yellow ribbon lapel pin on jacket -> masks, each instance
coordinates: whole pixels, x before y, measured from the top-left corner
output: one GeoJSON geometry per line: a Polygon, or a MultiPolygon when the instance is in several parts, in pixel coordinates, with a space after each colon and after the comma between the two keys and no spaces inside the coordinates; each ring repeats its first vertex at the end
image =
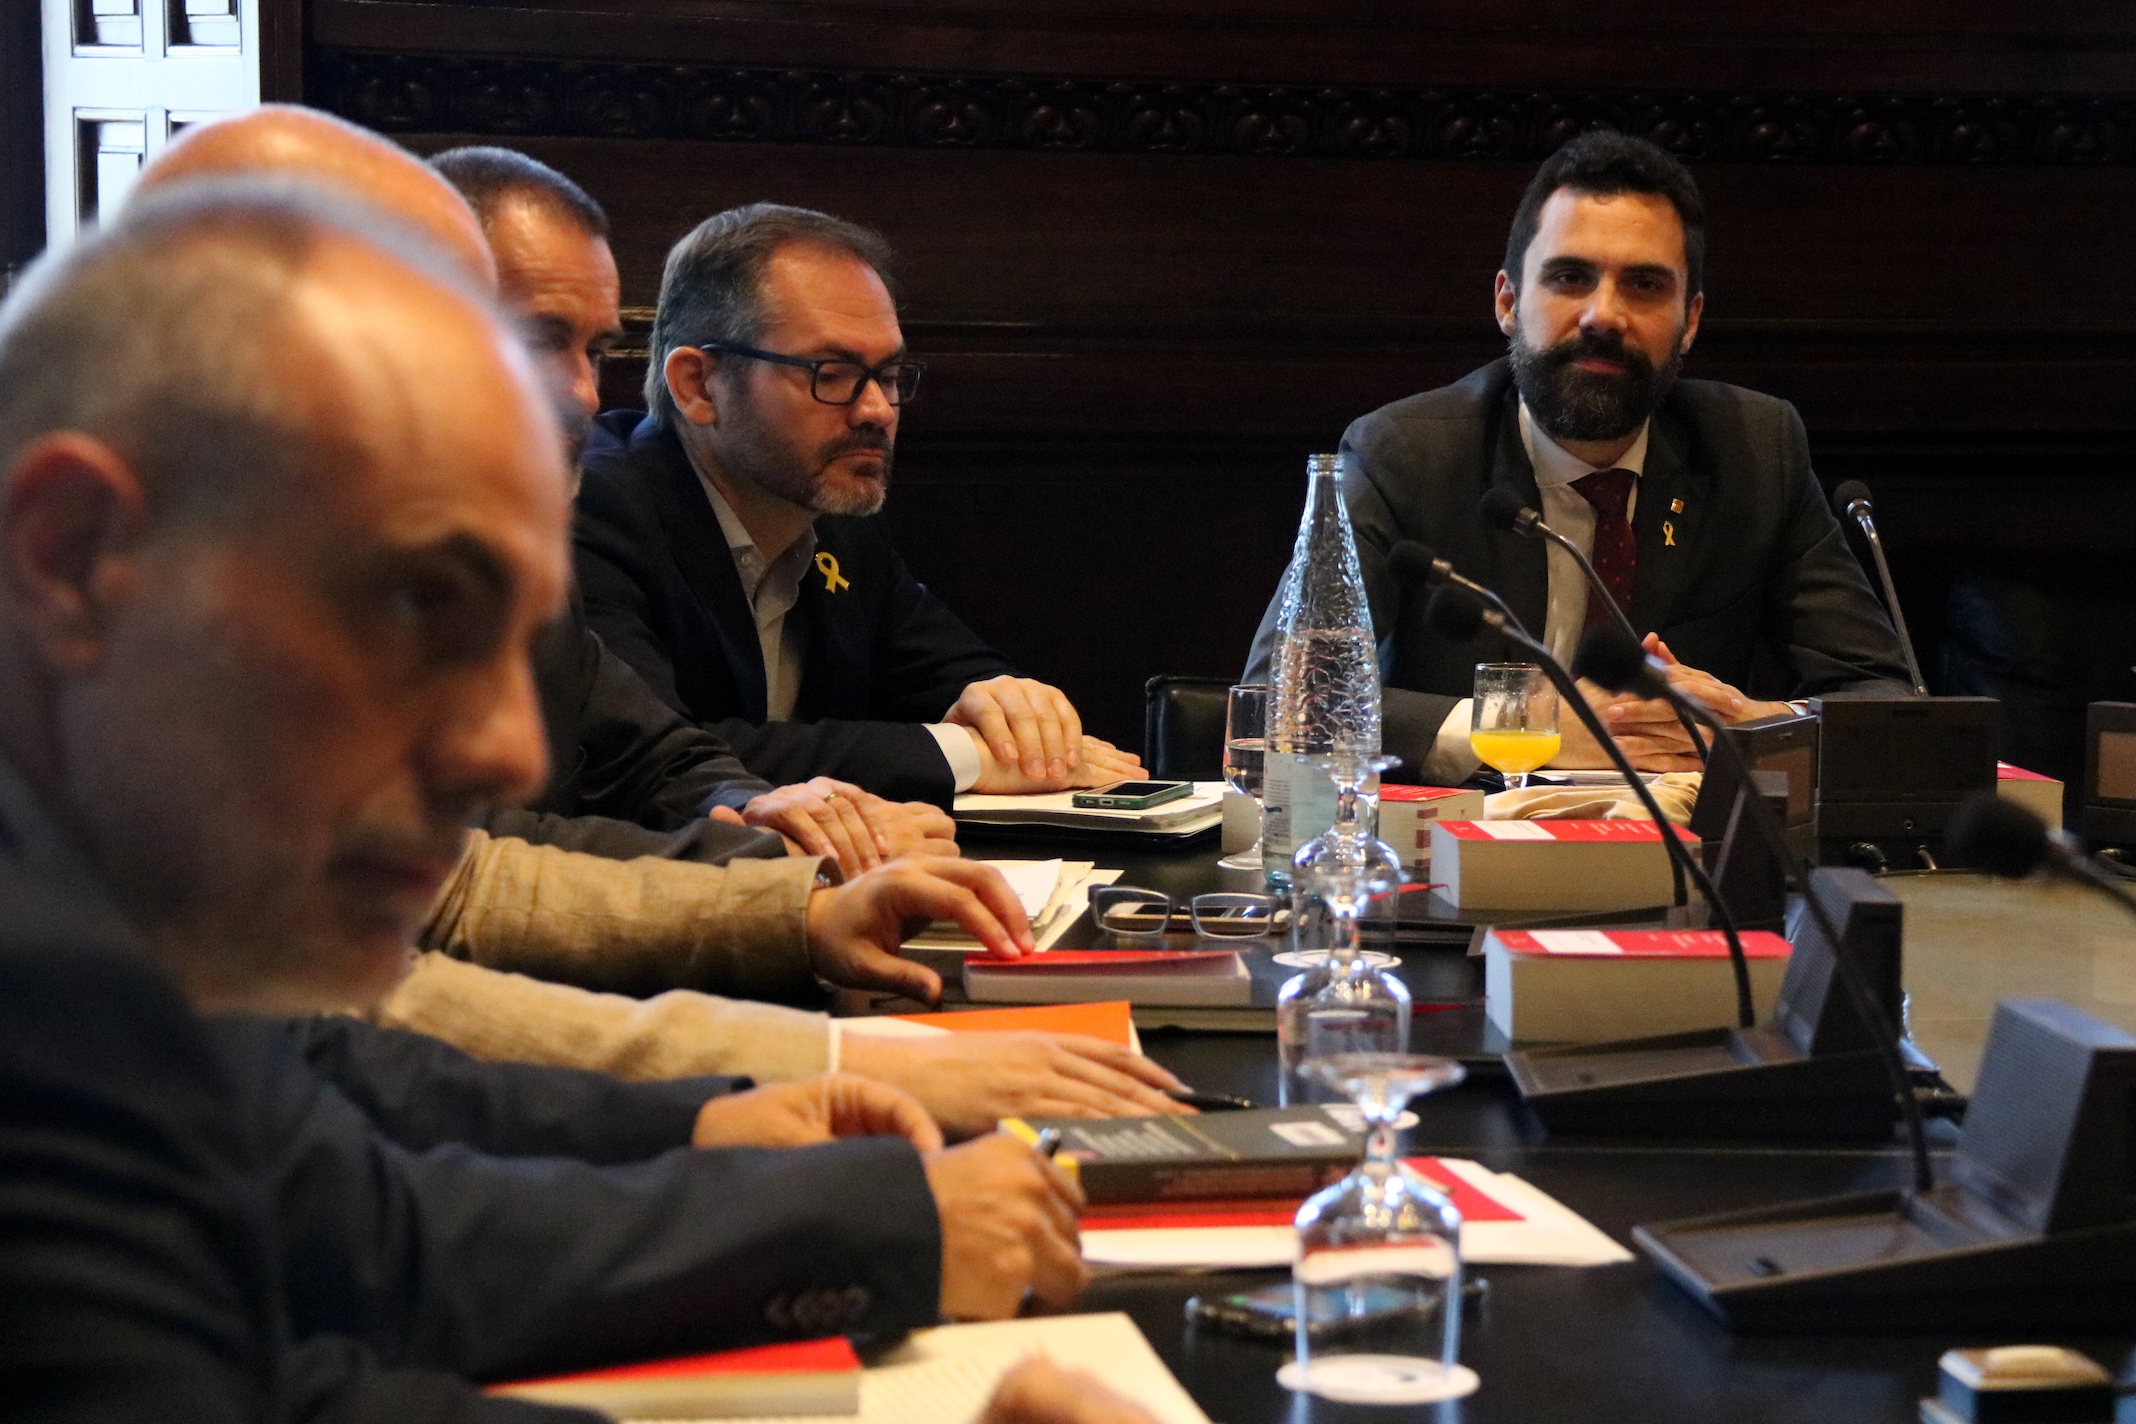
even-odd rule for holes
{"type": "Polygon", "coordinates": [[[814,558],[815,565],[824,577],[826,591],[834,593],[851,587],[850,581],[842,576],[837,558],[828,551],[818,551],[814,558]]]}

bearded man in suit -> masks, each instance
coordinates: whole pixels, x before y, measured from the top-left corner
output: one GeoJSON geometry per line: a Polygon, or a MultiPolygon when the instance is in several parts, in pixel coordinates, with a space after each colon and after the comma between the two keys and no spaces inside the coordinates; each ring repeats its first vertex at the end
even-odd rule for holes
{"type": "MultiPolygon", "coordinates": [[[[1813,475],[1802,421],[1788,402],[1722,383],[1677,378],[1704,314],[1704,205],[1684,166],[1652,144],[1611,131],[1578,137],[1542,164],[1517,211],[1493,299],[1509,354],[1453,385],[1403,399],[1354,421],[1343,437],[1344,486],[1381,648],[1386,750],[1407,762],[1407,777],[1453,785],[1479,764],[1467,745],[1473,665],[1500,655],[1485,641],[1457,645],[1429,630],[1426,589],[1401,586],[1387,556],[1400,541],[1420,541],[1496,592],[1567,662],[1586,627],[1609,615],[1563,550],[1485,527],[1477,506],[1487,489],[1505,490],[1585,549],[1676,687],[1730,722],[1785,713],[1794,699],[1851,690],[1903,695],[1910,684],[1899,640],[1850,551],[1813,475]]],[[[1633,762],[1647,770],[1699,770],[1697,752],[1665,703],[1614,696],[1585,688],[1633,762]]],[[[1608,760],[1573,718],[1563,718],[1559,768],[1605,767],[1608,760]]],[[[1278,608],[1272,601],[1253,646],[1247,680],[1267,680],[1278,608]]]]}

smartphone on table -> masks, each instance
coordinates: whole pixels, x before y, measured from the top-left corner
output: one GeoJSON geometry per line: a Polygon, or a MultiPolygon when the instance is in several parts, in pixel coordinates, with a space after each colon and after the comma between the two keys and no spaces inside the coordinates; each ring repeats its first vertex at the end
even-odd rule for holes
{"type": "Polygon", "coordinates": [[[1194,783],[1183,781],[1122,781],[1108,786],[1074,793],[1071,803],[1074,808],[1084,809],[1143,810],[1190,795],[1194,783]]]}

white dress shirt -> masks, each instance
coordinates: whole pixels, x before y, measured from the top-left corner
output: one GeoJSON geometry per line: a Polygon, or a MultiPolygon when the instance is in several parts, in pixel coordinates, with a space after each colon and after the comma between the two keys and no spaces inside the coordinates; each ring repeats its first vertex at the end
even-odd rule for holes
{"type": "MultiPolygon", "coordinates": [[[[767,721],[791,721],[805,671],[806,655],[805,629],[790,615],[797,602],[802,580],[813,566],[817,540],[813,525],[775,558],[767,560],[739,517],[712,480],[691,461],[725,537],[756,623],[765,677],[767,721]]],[[[982,767],[969,731],[959,725],[924,724],[944,756],[957,792],[975,785],[982,767]]]]}
{"type": "MultiPolygon", "coordinates": [[[[1622,468],[1640,476],[1649,447],[1650,423],[1643,423],[1625,455],[1609,466],[1594,466],[1567,451],[1538,426],[1524,400],[1518,410],[1519,433],[1537,482],[1543,520],[1586,553],[1591,555],[1596,511],[1574,486],[1574,482],[1603,468],[1622,468]]],[[[1546,545],[1548,588],[1543,642],[1562,663],[1570,664],[1584,629],[1589,590],[1583,574],[1570,554],[1553,544],[1546,545]]],[[[1468,743],[1473,699],[1462,699],[1442,724],[1423,772],[1428,780],[1445,785],[1458,784],[1481,765],[1468,743]]],[[[1625,514],[1629,522],[1637,510],[1638,484],[1635,478],[1625,514]]]]}

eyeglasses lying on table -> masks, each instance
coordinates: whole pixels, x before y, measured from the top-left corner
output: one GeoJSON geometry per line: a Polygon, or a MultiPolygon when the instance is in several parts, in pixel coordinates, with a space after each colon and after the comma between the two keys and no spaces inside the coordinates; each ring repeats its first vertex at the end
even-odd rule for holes
{"type": "MultiPolygon", "coordinates": [[[[1187,918],[1195,933],[1202,938],[1251,938],[1265,936],[1288,925],[1289,908],[1279,908],[1273,896],[1243,892],[1212,892],[1194,896],[1187,904],[1187,918]]],[[[1107,933],[1157,935],[1169,930],[1178,916],[1172,897],[1162,892],[1131,887],[1107,886],[1092,890],[1090,902],[1094,925],[1107,933]]]]}

